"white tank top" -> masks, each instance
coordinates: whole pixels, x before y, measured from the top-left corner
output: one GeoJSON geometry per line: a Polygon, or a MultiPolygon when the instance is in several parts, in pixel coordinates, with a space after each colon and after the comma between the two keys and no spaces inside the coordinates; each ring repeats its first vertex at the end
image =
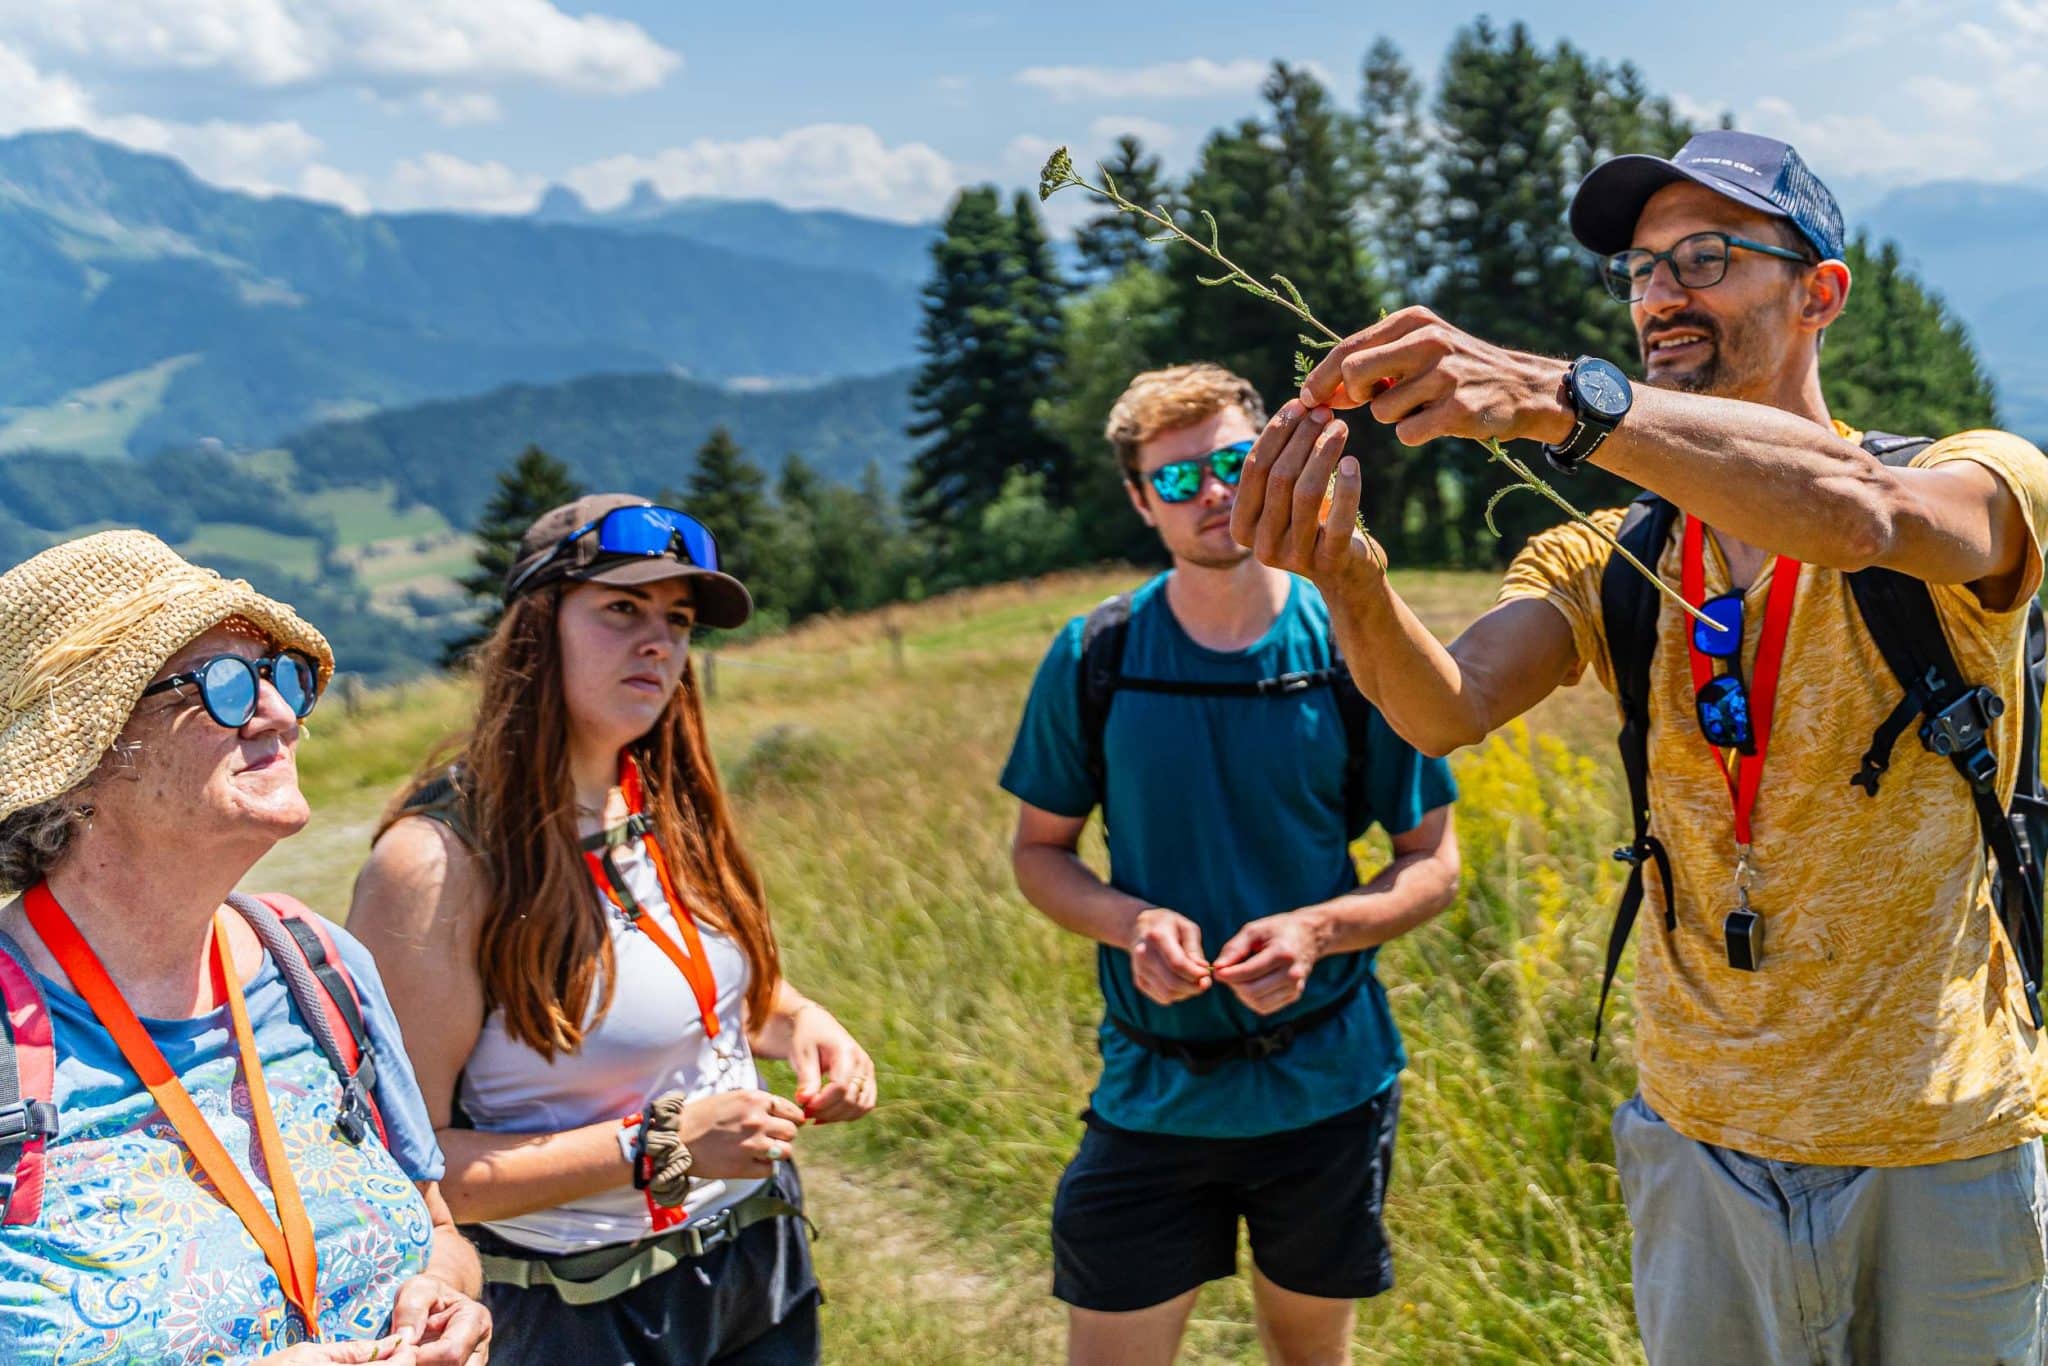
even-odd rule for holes
{"type": "MultiPolygon", "coordinates": [[[[501,1010],[492,1011],[460,1079],[459,1102],[476,1129],[489,1132],[552,1133],[618,1119],[642,1110],[658,1096],[678,1089],[693,1099],[721,1092],[759,1087],[759,1074],[744,1034],[742,1010],[751,971],[735,940],[700,925],[701,940],[717,986],[718,1038],[707,1039],[689,983],[660,947],[626,921],[606,900],[605,904],[618,981],[609,1010],[584,1036],[580,1051],[550,1061],[506,1032],[501,1010]]],[[[486,1224],[512,1242],[551,1255],[648,1238],[652,1230],[644,1193],[628,1185],[571,1203],[486,1224]]],[[[675,919],[641,840],[619,848],[616,860],[632,891],[653,918],[681,942],[675,919]]],[[[685,1205],[692,1218],[710,1215],[761,1187],[760,1179],[695,1182],[685,1205]]]]}

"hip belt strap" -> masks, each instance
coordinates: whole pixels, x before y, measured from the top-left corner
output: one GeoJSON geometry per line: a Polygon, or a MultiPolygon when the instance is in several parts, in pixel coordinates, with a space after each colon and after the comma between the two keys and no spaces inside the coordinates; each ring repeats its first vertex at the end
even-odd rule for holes
{"type": "Polygon", "coordinates": [[[1156,1035],[1110,1014],[1106,1018],[1117,1031],[1144,1049],[1178,1061],[1198,1076],[1209,1075],[1231,1061],[1253,1061],[1268,1058],[1286,1050],[1297,1038],[1330,1022],[1343,1013],[1362,990],[1365,978],[1361,978],[1326,1004],[1265,1031],[1219,1040],[1174,1039],[1156,1035]]]}
{"type": "MultiPolygon", "coordinates": [[[[652,1239],[563,1256],[519,1255],[479,1249],[485,1282],[527,1288],[550,1286],[566,1304],[581,1306],[604,1302],[737,1238],[748,1227],[774,1217],[801,1218],[812,1237],[816,1234],[801,1208],[768,1189],[754,1193],[731,1206],[652,1239]]],[[[503,1239],[491,1239],[495,1247],[513,1247],[503,1239]]]]}

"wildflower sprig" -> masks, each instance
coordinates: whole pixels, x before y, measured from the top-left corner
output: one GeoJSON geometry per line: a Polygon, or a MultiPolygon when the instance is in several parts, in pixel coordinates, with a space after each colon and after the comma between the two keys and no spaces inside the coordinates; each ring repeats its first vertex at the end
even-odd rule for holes
{"type": "MultiPolygon", "coordinates": [[[[1327,351],[1340,343],[1342,336],[1315,317],[1297,287],[1284,275],[1273,273],[1268,284],[1227,257],[1221,249],[1218,222],[1205,208],[1196,210],[1208,240],[1188,231],[1161,206],[1146,207],[1124,197],[1107,168],[1098,168],[1103,183],[1094,185],[1076,171],[1067,147],[1056,148],[1041,170],[1038,192],[1042,201],[1068,186],[1078,188],[1110,203],[1117,210],[1144,219],[1158,229],[1147,240],[1188,245],[1223,269],[1222,275],[1196,277],[1205,287],[1236,287],[1287,310],[1316,335],[1300,334],[1299,341],[1311,351],[1327,351]]],[[[1490,437],[1478,441],[1492,459],[1507,468],[1517,481],[1496,491],[1485,505],[1484,518],[1490,532],[1500,535],[1493,516],[1496,506],[1507,495],[1525,487],[1545,498],[1575,521],[1589,528],[1659,591],[1694,618],[1725,630],[1686,602],[1612,535],[1573,505],[1497,439],[1490,437]]],[[[1315,362],[1307,352],[1296,352],[1297,381],[1304,378],[1315,362]]],[[[1381,557],[1376,543],[1372,544],[1375,557],[1381,557]]]]}

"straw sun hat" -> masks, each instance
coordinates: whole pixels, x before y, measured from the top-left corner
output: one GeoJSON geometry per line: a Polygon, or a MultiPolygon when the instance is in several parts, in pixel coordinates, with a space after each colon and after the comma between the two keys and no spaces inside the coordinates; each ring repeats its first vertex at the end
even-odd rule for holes
{"type": "Polygon", "coordinates": [[[0,576],[0,818],[64,794],[87,779],[119,735],[149,681],[171,657],[204,632],[232,618],[246,619],[285,648],[301,649],[317,662],[321,687],[331,678],[335,661],[326,639],[291,609],[256,592],[249,584],[191,564],[154,536],[140,531],[108,531],[54,546],[0,576]]]}

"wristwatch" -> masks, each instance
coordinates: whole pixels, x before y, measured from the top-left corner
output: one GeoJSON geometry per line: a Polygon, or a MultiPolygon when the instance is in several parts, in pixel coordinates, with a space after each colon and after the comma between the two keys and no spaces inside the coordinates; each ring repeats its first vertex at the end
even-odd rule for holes
{"type": "Polygon", "coordinates": [[[1563,399],[1574,411],[1577,423],[1564,442],[1544,445],[1543,450],[1548,463],[1560,473],[1574,474],[1627,415],[1632,405],[1632,390],[1626,375],[1613,363],[1591,356],[1581,356],[1570,366],[1563,383],[1563,399]]]}

